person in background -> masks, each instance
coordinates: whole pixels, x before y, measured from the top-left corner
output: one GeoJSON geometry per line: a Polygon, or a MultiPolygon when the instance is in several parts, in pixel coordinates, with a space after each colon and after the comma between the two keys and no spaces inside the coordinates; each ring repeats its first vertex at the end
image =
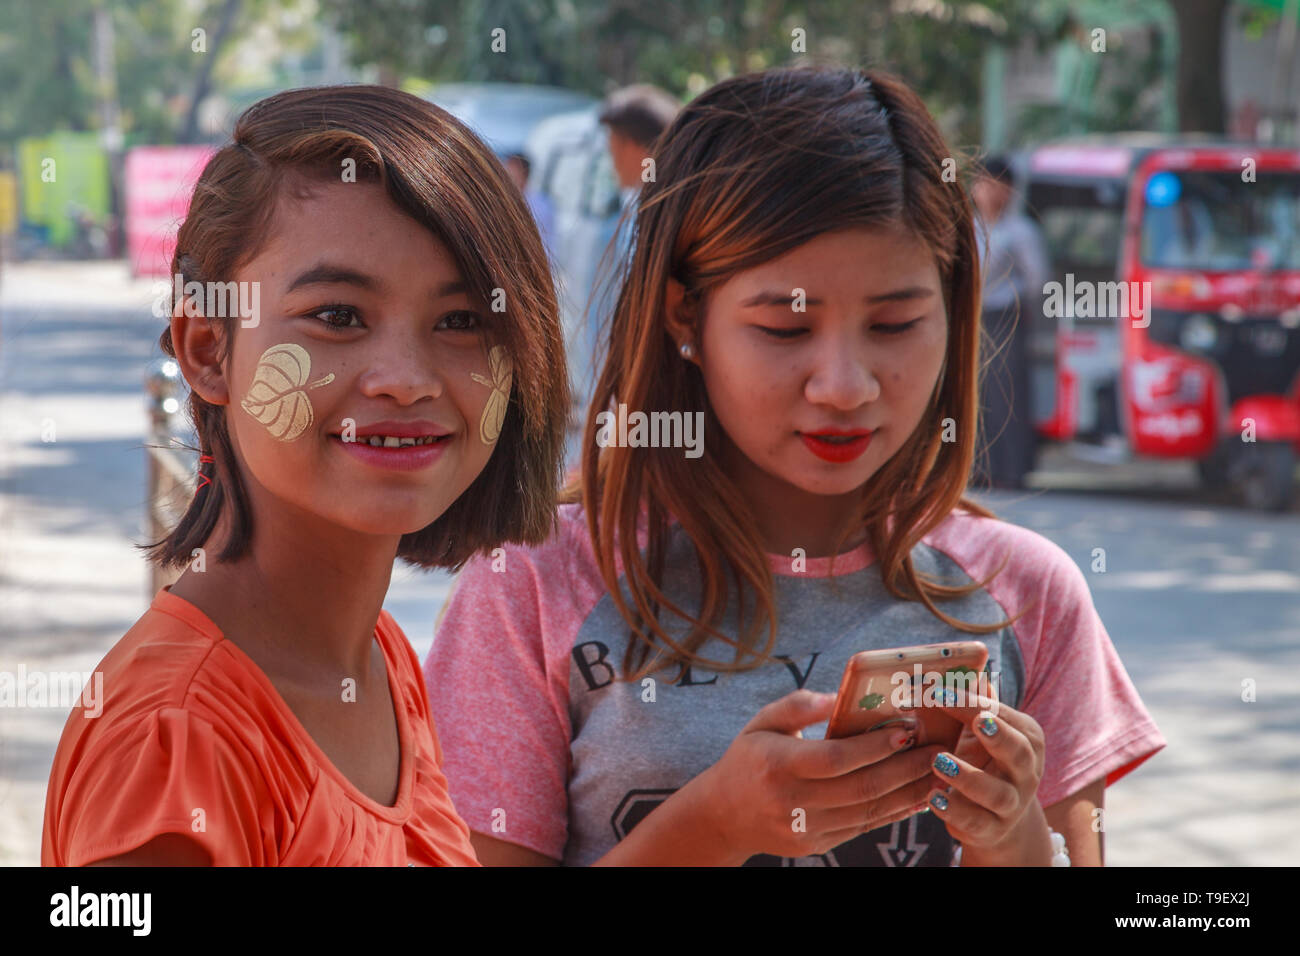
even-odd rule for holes
{"type": "Polygon", "coordinates": [[[570,363],[574,379],[575,422],[581,423],[586,404],[591,395],[600,361],[601,326],[613,312],[619,283],[619,268],[628,260],[631,250],[631,225],[636,215],[635,204],[646,176],[651,175],[645,160],[652,158],[654,144],[677,115],[681,105],[671,94],[653,85],[639,84],[617,90],[606,98],[597,120],[607,131],[609,152],[620,190],[619,216],[613,232],[600,246],[605,251],[593,282],[590,300],[579,337],[570,352],[570,363]]]}
{"type": "Polygon", "coordinates": [[[972,198],[977,209],[976,228],[983,276],[982,325],[988,337],[990,364],[980,380],[980,404],[983,417],[977,471],[983,462],[992,488],[1023,489],[1025,476],[1033,467],[1035,444],[1030,388],[1028,339],[1033,325],[1028,320],[1038,307],[1048,275],[1048,260],[1043,237],[1031,219],[1011,207],[1014,196],[1012,169],[1004,157],[992,156],[984,162],[984,174],[972,186],[972,198]]]}
{"type": "Polygon", "coordinates": [[[506,157],[505,166],[511,177],[522,193],[532,213],[549,256],[554,257],[555,216],[553,206],[548,197],[539,190],[527,188],[531,172],[531,162],[524,153],[513,153],[506,157]]]}

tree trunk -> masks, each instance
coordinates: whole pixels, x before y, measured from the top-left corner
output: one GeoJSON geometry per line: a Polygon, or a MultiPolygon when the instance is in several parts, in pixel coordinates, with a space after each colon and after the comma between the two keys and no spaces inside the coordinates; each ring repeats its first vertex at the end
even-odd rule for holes
{"type": "Polygon", "coordinates": [[[1226,116],[1223,86],[1223,25],[1230,0],[1171,0],[1179,32],[1179,50],[1176,81],[1179,130],[1183,132],[1203,132],[1223,135],[1226,128],[1226,116]]]}
{"type": "Polygon", "coordinates": [[[215,62],[230,31],[241,4],[241,0],[225,0],[216,31],[212,36],[207,51],[200,60],[193,91],[180,137],[179,142],[188,144],[196,141],[198,137],[199,110],[210,89],[211,77],[215,62]]]}

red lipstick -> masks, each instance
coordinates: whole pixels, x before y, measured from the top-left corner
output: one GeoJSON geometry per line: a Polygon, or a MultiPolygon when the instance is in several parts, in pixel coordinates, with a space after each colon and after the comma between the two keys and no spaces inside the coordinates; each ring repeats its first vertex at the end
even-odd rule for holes
{"type": "Polygon", "coordinates": [[[798,432],[805,445],[812,453],[823,460],[835,463],[844,463],[854,460],[863,454],[869,445],[873,432],[865,429],[821,429],[815,432],[798,432]]]}

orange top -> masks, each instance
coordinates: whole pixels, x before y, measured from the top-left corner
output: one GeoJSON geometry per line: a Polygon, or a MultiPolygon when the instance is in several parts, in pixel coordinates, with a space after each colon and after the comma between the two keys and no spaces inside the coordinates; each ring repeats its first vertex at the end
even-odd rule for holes
{"type": "Polygon", "coordinates": [[[165,833],[180,833],[200,843],[219,865],[477,865],[468,829],[453,808],[441,769],[442,757],[417,657],[392,616],[382,610],[374,630],[385,660],[402,749],[397,803],[386,807],[360,792],[316,745],[263,672],[194,605],[163,588],[147,611],[103,659],[103,712],[90,718],[78,707],[69,717],[56,753],[47,792],[41,864],[77,866],[130,851],[165,833]]]}

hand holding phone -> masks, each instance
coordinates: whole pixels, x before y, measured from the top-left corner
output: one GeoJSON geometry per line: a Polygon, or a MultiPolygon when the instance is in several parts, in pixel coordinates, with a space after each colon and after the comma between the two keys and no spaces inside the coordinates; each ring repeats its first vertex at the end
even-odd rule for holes
{"type": "Polygon", "coordinates": [[[949,751],[957,746],[963,725],[943,710],[945,693],[949,703],[980,694],[992,696],[985,669],[989,650],[982,642],[966,641],[859,652],[847,662],[826,736],[834,740],[900,724],[906,718],[915,718],[918,727],[917,746],[939,744],[949,751]]]}

